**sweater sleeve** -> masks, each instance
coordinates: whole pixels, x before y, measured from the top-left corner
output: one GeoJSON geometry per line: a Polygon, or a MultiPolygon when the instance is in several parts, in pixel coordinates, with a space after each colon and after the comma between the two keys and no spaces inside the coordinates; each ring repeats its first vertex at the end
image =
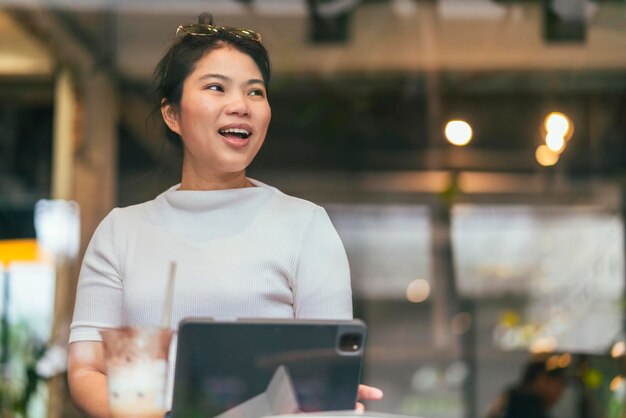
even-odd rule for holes
{"type": "Polygon", "coordinates": [[[296,268],[294,287],[294,312],[296,318],[311,319],[352,319],[352,306],[349,265],[345,250],[341,241],[326,212],[323,208],[317,207],[303,233],[296,268]]]}
{"type": "Polygon", "coordinates": [[[99,329],[123,326],[123,302],[122,283],[117,252],[119,248],[116,242],[115,225],[117,209],[114,209],[100,224],[96,230],[88,246],[82,264],[79,278],[73,319],[70,329],[70,343],[76,341],[101,341],[99,329]]]}

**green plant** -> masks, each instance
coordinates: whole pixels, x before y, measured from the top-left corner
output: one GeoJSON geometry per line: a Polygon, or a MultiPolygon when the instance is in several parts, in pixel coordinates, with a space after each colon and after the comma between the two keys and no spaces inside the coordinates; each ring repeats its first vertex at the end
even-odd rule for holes
{"type": "Polygon", "coordinates": [[[37,391],[38,385],[41,379],[35,371],[36,363],[45,351],[45,343],[40,340],[25,322],[20,322],[10,327],[9,356],[9,362],[4,368],[3,373],[0,377],[0,415],[4,418],[29,418],[29,407],[33,398],[37,391]]]}

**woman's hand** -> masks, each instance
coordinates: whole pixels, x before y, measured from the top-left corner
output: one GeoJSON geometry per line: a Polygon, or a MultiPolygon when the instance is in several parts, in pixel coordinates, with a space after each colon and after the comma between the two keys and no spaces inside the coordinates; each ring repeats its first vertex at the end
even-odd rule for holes
{"type": "MultiPolygon", "coordinates": [[[[358,390],[357,398],[359,401],[368,400],[378,400],[383,398],[383,393],[380,389],[373,387],[365,385],[359,385],[358,390]]],[[[360,402],[357,402],[355,410],[363,412],[365,409],[364,405],[360,402]]]]}

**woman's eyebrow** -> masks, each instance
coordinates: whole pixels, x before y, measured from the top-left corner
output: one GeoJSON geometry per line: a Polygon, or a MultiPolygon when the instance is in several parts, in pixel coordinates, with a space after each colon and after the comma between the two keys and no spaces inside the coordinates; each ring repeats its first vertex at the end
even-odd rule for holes
{"type": "Polygon", "coordinates": [[[200,81],[212,78],[216,78],[225,81],[232,81],[232,79],[226,75],[214,73],[208,73],[210,74],[205,74],[200,77],[199,78],[198,80],[200,81]]]}
{"type": "MultiPolygon", "coordinates": [[[[222,74],[214,73],[203,74],[198,80],[199,81],[203,81],[208,79],[215,78],[221,80],[225,82],[230,82],[233,80],[230,77],[222,74]]],[[[264,84],[264,81],[260,79],[250,79],[245,82],[246,85],[259,84],[264,84]]]]}

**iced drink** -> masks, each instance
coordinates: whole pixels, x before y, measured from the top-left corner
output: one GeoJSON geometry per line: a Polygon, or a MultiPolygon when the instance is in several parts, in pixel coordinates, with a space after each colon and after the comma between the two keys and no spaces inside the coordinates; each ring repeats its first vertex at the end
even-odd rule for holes
{"type": "Polygon", "coordinates": [[[109,403],[112,418],[163,418],[166,411],[165,395],[167,379],[169,349],[172,333],[168,330],[160,328],[143,328],[128,327],[102,331],[108,381],[109,403]]]}

